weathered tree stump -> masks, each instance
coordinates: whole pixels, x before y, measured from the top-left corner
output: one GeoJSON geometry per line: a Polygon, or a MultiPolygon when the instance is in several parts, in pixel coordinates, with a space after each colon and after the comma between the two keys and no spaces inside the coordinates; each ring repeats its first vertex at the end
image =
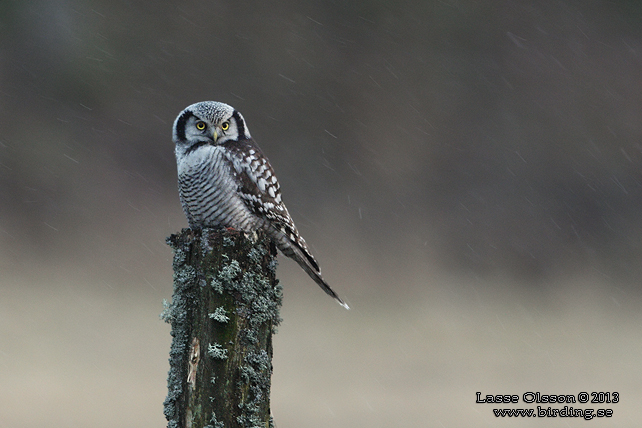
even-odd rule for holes
{"type": "Polygon", "coordinates": [[[171,324],[173,340],[170,352],[170,369],[168,377],[168,394],[163,406],[169,428],[194,428],[273,427],[269,404],[272,367],[272,335],[280,321],[279,310],[282,300],[282,290],[275,277],[276,265],[276,248],[262,232],[251,237],[239,231],[211,229],[196,230],[184,229],[180,234],[170,236],[167,241],[174,251],[174,291],[171,304],[166,303],[162,318],[171,324]]]}

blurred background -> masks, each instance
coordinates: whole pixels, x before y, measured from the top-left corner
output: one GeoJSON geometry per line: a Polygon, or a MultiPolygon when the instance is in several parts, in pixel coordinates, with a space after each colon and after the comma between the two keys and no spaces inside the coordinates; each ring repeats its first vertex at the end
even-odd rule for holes
{"type": "MultiPolygon", "coordinates": [[[[0,427],[164,427],[163,407],[171,330],[158,316],[172,293],[171,252],[164,239],[187,225],[179,203],[171,130],[174,118],[186,105],[203,100],[219,100],[237,107],[278,174],[287,206],[323,268],[326,278],[353,309],[347,312],[325,295],[295,263],[282,257],[278,273],[285,290],[283,322],[275,339],[272,409],[277,427],[353,427],[584,426],[581,418],[496,419],[489,404],[475,404],[476,394],[620,392],[620,403],[574,406],[613,409],[613,417],[590,421],[591,426],[636,427],[642,423],[642,323],[640,285],[642,270],[642,5],[636,1],[479,1],[467,0],[318,2],[285,0],[281,2],[48,0],[26,2],[3,0],[0,9],[0,427]]],[[[537,408],[521,403],[498,407],[537,408]]]]}

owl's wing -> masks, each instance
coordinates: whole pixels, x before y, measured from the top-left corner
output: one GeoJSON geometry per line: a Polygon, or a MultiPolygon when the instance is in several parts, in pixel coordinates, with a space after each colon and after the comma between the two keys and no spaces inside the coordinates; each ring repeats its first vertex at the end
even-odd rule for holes
{"type": "Polygon", "coordinates": [[[282,200],[280,186],[271,165],[253,140],[240,140],[229,146],[227,152],[231,157],[231,162],[239,184],[238,193],[253,213],[257,216],[267,221],[266,229],[284,255],[294,259],[325,292],[333,297],[344,307],[349,308],[329,286],[322,277],[319,266],[309,249],[305,241],[298,231],[287,209],[282,200]]]}
{"type": "Polygon", "coordinates": [[[238,193],[253,213],[258,216],[283,229],[285,233],[292,234],[294,238],[298,236],[298,232],[282,200],[280,186],[273,169],[268,160],[252,140],[243,140],[232,143],[226,151],[229,155],[238,184],[238,193]]]}

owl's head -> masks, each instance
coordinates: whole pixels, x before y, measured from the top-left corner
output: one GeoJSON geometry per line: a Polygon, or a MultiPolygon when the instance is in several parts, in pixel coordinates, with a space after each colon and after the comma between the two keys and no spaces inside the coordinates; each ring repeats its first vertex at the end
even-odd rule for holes
{"type": "Polygon", "coordinates": [[[175,120],[173,128],[173,140],[177,147],[181,146],[184,150],[189,151],[206,144],[219,145],[229,141],[237,141],[251,138],[242,115],[232,107],[224,103],[212,101],[203,101],[189,106],[182,111],[175,120]]]}

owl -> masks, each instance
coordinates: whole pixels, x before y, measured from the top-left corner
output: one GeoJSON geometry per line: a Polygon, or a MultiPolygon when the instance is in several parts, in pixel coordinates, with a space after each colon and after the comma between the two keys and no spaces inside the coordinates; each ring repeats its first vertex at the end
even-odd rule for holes
{"type": "Polygon", "coordinates": [[[184,212],[191,228],[216,227],[231,228],[247,232],[264,230],[283,254],[295,260],[319,286],[345,308],[349,309],[348,305],[336,294],[323,278],[318,264],[296,227],[283,201],[279,183],[267,158],[252,138],[242,115],[232,107],[221,102],[205,101],[188,106],[177,117],[173,126],[173,138],[177,163],[179,195],[184,212]]]}

